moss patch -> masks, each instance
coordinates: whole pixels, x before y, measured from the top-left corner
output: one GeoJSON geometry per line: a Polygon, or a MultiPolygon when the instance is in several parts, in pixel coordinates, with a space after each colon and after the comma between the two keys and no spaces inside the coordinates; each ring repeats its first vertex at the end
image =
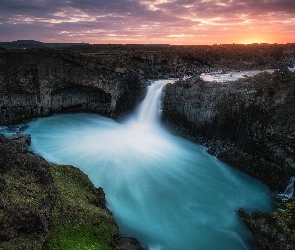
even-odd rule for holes
{"type": "Polygon", "coordinates": [[[55,249],[69,249],[73,250],[90,249],[118,249],[118,244],[120,236],[118,227],[110,212],[99,202],[100,198],[99,190],[95,188],[86,175],[80,170],[71,166],[63,166],[51,165],[50,169],[57,189],[58,196],[55,208],[54,207],[50,238],[44,248],[48,250],[55,249]]]}
{"type": "Polygon", "coordinates": [[[282,209],[278,211],[267,213],[255,212],[249,215],[242,211],[239,211],[240,216],[241,216],[252,232],[256,239],[260,249],[280,249],[285,250],[290,249],[295,249],[295,201],[290,201],[288,202],[282,202],[282,209]]]}

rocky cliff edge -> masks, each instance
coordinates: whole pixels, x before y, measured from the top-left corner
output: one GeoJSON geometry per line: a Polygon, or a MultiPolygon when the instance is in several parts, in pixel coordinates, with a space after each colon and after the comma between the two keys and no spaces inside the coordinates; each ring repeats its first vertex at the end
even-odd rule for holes
{"type": "MultiPolygon", "coordinates": [[[[287,70],[279,70],[271,74],[265,72],[255,76],[233,82],[205,82],[197,76],[184,81],[179,81],[166,87],[164,103],[164,120],[180,134],[185,137],[203,144],[208,147],[208,152],[217,157],[222,161],[264,182],[276,192],[283,193],[287,186],[290,178],[295,175],[295,74],[287,70]]],[[[294,226],[295,218],[295,201],[292,199],[287,201],[278,200],[278,210],[271,213],[254,212],[250,216],[241,210],[239,214],[253,233],[260,249],[295,249],[295,230],[294,226]]]]}
{"type": "Polygon", "coordinates": [[[95,188],[89,179],[82,171],[72,166],[49,165],[43,158],[36,156],[22,148],[23,144],[16,143],[0,135],[0,231],[0,249],[20,249],[24,250],[53,249],[104,249],[141,250],[142,248],[136,239],[121,237],[117,224],[112,215],[105,205],[106,199],[102,188],[95,188]]]}

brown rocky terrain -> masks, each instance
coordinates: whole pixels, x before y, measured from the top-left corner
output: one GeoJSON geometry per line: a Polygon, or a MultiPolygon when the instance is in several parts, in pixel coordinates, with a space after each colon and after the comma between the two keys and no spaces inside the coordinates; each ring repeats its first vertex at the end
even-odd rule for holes
{"type": "Polygon", "coordinates": [[[1,135],[0,138],[0,170],[1,190],[0,194],[1,198],[0,211],[0,248],[5,249],[41,249],[42,244],[49,238],[49,229],[51,221],[51,215],[56,197],[56,190],[54,186],[52,177],[49,171],[48,163],[44,160],[29,153],[16,148],[10,140],[1,135]]]}

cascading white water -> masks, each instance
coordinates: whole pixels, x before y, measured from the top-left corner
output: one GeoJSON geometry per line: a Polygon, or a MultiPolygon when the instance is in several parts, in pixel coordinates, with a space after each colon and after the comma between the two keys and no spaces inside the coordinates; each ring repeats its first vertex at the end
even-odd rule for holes
{"type": "Polygon", "coordinates": [[[161,102],[162,90],[164,86],[168,83],[172,83],[176,80],[159,80],[149,86],[148,85],[148,90],[145,98],[139,106],[136,112],[135,113],[126,124],[128,124],[134,127],[140,128],[143,129],[153,129],[158,128],[160,124],[159,120],[161,112],[160,108],[161,106],[161,102]]]}
{"type": "Polygon", "coordinates": [[[162,92],[162,89],[167,82],[166,80],[161,80],[154,84],[150,85],[148,88],[147,96],[141,104],[137,115],[137,123],[139,124],[143,124],[149,126],[153,126],[158,123],[159,119],[160,104],[162,92]]]}
{"type": "Polygon", "coordinates": [[[295,177],[293,177],[295,176],[291,177],[285,191],[283,192],[285,193],[279,194],[278,193],[277,197],[283,200],[289,200],[293,198],[294,193],[294,189],[295,177]]]}
{"type": "Polygon", "coordinates": [[[174,136],[159,127],[158,113],[162,87],[168,81],[156,81],[149,89],[146,98],[135,115],[125,124],[120,124],[108,118],[93,114],[60,114],[30,122],[24,132],[32,135],[32,145],[30,149],[51,162],[63,164],[71,164],[78,167],[88,175],[95,185],[103,187],[106,193],[107,205],[112,212],[119,225],[122,234],[137,237],[146,249],[172,250],[219,249],[251,249],[252,236],[235,212],[242,208],[248,212],[256,210],[266,211],[272,208],[271,194],[268,188],[256,180],[220,162],[208,154],[203,146],[194,144],[179,137],[174,136]]]}

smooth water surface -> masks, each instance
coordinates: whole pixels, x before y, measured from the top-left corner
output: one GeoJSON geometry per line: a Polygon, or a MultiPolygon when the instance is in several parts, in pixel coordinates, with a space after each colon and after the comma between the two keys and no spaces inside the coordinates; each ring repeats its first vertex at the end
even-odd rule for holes
{"type": "Polygon", "coordinates": [[[134,236],[148,249],[184,250],[207,249],[231,249],[235,250],[252,248],[253,238],[237,214],[238,209],[242,208],[247,211],[260,210],[266,211],[271,209],[272,205],[271,193],[266,186],[254,179],[220,162],[213,157],[206,153],[206,148],[170,134],[163,129],[158,121],[161,90],[166,81],[159,81],[150,87],[145,101],[153,102],[149,105],[143,104],[135,115],[130,118],[128,122],[120,124],[111,119],[93,114],[80,113],[76,114],[60,114],[30,122],[24,132],[32,135],[32,145],[30,149],[50,162],[75,165],[84,171],[96,186],[102,186],[106,194],[107,205],[113,213],[123,235],[134,236]],[[143,116],[142,112],[149,113],[143,116]]]}

